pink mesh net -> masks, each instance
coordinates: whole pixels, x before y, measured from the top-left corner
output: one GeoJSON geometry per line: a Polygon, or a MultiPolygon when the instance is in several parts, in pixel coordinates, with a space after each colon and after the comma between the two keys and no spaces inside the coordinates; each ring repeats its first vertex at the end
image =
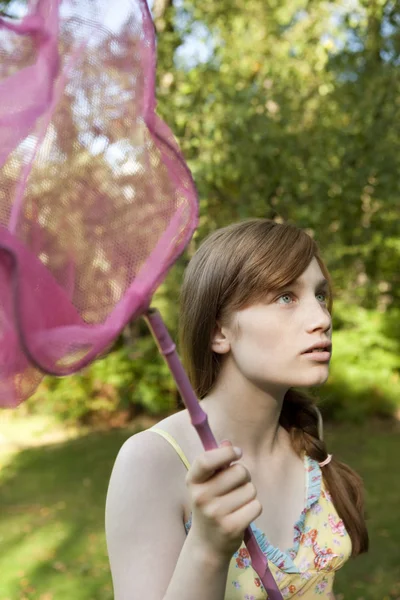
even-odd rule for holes
{"type": "Polygon", "coordinates": [[[15,406],[32,394],[44,373],[66,376],[84,367],[106,350],[129,320],[146,311],[153,293],[191,237],[197,224],[197,197],[194,183],[170,130],[155,114],[155,38],[152,20],[145,0],[31,0],[27,14],[21,21],[1,19],[0,50],[0,406],[15,406]]]}

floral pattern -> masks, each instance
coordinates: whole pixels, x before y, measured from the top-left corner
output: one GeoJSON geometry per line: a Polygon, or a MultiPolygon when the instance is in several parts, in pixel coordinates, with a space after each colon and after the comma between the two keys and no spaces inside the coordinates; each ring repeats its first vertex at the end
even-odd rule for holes
{"type": "MultiPolygon", "coordinates": [[[[284,600],[303,598],[310,600],[333,598],[332,590],[335,573],[351,555],[351,541],[342,521],[337,514],[330,495],[323,482],[321,470],[317,462],[305,455],[304,460],[307,479],[307,501],[299,519],[294,526],[293,547],[284,552],[269,543],[264,533],[253,522],[251,526],[261,549],[268,558],[270,569],[281,591],[284,600]]],[[[224,600],[267,600],[267,593],[261,581],[251,566],[251,558],[243,543],[238,551],[233,555],[229,569],[224,600]]],[[[186,533],[191,527],[191,517],[185,525],[186,533]]]]}

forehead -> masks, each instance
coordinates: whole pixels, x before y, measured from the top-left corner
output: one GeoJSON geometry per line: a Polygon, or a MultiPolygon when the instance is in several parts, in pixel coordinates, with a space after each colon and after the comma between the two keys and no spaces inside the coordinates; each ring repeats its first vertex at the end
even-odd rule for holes
{"type": "Polygon", "coordinates": [[[294,281],[293,285],[300,287],[317,286],[327,285],[328,283],[324,276],[316,258],[313,258],[309,265],[301,275],[301,276],[294,281]]]}
{"type": "Polygon", "coordinates": [[[267,289],[267,297],[271,297],[276,294],[286,290],[290,287],[300,291],[310,288],[313,289],[329,288],[329,282],[325,277],[320,267],[316,258],[313,258],[309,265],[297,279],[283,284],[274,288],[267,289]]]}

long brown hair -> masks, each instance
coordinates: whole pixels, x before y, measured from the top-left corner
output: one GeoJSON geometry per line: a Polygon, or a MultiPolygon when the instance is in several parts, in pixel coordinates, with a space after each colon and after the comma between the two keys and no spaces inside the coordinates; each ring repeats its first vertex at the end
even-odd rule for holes
{"type": "MultiPolygon", "coordinates": [[[[306,269],[311,261],[315,257],[329,286],[328,311],[332,312],[333,297],[331,280],[316,243],[306,232],[291,224],[285,223],[281,224],[267,219],[251,219],[217,230],[204,241],[191,260],[186,270],[181,290],[180,323],[180,348],[183,361],[197,396],[201,399],[210,392],[219,375],[223,357],[211,350],[211,341],[216,322],[224,322],[231,312],[243,308],[250,303],[259,301],[269,292],[279,290],[295,281],[306,269]]],[[[333,457],[330,463],[322,468],[323,477],[332,497],[335,507],[351,538],[353,556],[368,551],[368,534],[365,521],[362,480],[353,470],[333,457]]],[[[290,433],[293,448],[300,455],[303,451],[314,460],[321,462],[327,458],[327,447],[320,435],[320,414],[312,399],[302,392],[290,387],[285,396],[279,423],[290,433]]]]}

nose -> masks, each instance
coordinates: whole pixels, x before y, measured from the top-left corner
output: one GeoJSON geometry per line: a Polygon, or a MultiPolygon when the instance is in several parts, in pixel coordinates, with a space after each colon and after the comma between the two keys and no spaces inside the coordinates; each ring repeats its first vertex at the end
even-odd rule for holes
{"type": "Polygon", "coordinates": [[[332,321],[331,316],[326,306],[322,304],[314,297],[314,301],[310,302],[307,309],[307,330],[311,332],[316,330],[320,330],[326,332],[330,330],[332,325],[332,321]]]}

